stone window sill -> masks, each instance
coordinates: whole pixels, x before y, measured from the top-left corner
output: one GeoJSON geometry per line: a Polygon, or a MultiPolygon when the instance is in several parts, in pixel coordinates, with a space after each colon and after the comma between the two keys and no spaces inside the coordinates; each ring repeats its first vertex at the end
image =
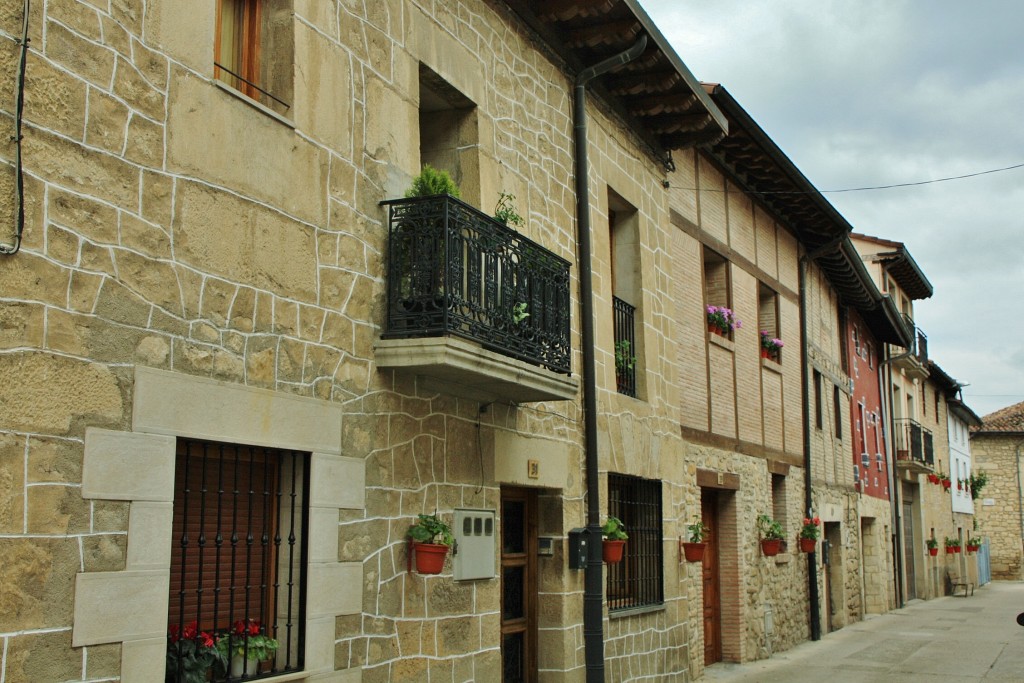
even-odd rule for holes
{"type": "Polygon", "coordinates": [[[241,101],[291,129],[296,129],[296,124],[292,120],[284,116],[255,100],[247,96],[241,92],[217,79],[213,79],[212,83],[221,90],[226,93],[241,101]]]}

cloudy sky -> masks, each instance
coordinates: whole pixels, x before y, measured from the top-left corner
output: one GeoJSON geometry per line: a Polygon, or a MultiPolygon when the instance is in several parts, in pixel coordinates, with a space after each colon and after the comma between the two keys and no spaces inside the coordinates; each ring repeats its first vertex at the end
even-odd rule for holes
{"type": "Polygon", "coordinates": [[[1024,3],[1019,0],[983,0],[973,3],[949,0],[639,0],[698,80],[721,83],[859,232],[904,242],[935,288],[933,298],[915,302],[915,320],[929,338],[929,355],[950,375],[969,385],[962,390],[966,402],[981,416],[1024,399],[1024,168],[914,187],[842,193],[826,191],[932,180],[1024,164],[1024,3]]]}

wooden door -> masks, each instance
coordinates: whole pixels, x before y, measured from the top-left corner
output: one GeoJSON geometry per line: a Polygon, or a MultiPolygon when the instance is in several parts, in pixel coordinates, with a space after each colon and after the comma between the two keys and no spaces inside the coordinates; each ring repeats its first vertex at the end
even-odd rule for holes
{"type": "Polygon", "coordinates": [[[537,680],[537,500],[536,490],[503,487],[501,494],[501,629],[502,683],[531,683],[537,680]]]}
{"type": "Polygon", "coordinates": [[[704,657],[705,665],[722,661],[722,632],[720,566],[719,567],[720,546],[718,516],[718,498],[716,490],[702,488],[701,505],[702,522],[709,527],[710,532],[706,540],[707,545],[702,566],[703,590],[703,613],[704,657]]]}

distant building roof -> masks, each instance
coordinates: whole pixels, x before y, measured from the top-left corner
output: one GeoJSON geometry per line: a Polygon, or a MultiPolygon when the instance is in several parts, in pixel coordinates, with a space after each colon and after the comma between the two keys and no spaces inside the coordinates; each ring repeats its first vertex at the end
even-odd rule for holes
{"type": "Polygon", "coordinates": [[[929,373],[929,379],[941,389],[946,398],[946,404],[950,411],[958,417],[970,427],[974,428],[982,426],[982,420],[961,400],[961,390],[964,385],[945,372],[938,364],[929,359],[928,363],[929,373]]]}
{"type": "Polygon", "coordinates": [[[1024,401],[1001,409],[983,417],[981,427],[971,430],[977,433],[987,433],[1024,434],[1024,401]]]}
{"type": "Polygon", "coordinates": [[[890,273],[907,295],[915,300],[929,298],[933,293],[933,287],[903,243],[854,232],[851,237],[864,241],[875,243],[885,250],[865,257],[875,261],[882,263],[886,271],[890,273]]]}

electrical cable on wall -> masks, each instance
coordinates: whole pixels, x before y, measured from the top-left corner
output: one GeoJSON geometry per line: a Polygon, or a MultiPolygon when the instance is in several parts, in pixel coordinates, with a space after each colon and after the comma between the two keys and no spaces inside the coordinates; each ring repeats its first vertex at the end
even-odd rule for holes
{"type": "Polygon", "coordinates": [[[16,156],[15,164],[16,180],[17,210],[16,223],[13,244],[0,244],[0,254],[7,255],[15,255],[20,249],[25,220],[24,215],[24,178],[22,156],[22,124],[24,101],[25,78],[26,64],[29,40],[28,34],[30,6],[30,0],[25,0],[23,8],[23,22],[20,53],[17,71],[17,89],[15,113],[15,133],[11,139],[15,144],[16,156]]]}

